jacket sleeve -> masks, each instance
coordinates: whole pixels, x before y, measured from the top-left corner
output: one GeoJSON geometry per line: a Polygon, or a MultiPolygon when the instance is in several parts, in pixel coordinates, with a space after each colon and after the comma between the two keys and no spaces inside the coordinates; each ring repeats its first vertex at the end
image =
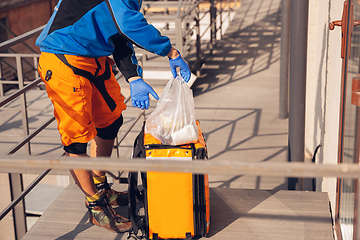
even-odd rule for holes
{"type": "Polygon", "coordinates": [[[140,65],[138,65],[138,63],[134,50],[132,46],[132,43],[129,42],[124,38],[120,36],[118,37],[113,39],[113,42],[115,49],[113,53],[113,57],[118,68],[122,74],[127,82],[130,77],[138,76],[142,77],[142,69],[140,65]]]}
{"type": "Polygon", "coordinates": [[[165,56],[171,51],[171,45],[170,40],[167,36],[162,36],[158,30],[152,25],[147,22],[142,13],[139,12],[141,7],[141,0],[106,0],[107,5],[109,9],[111,15],[120,35],[132,42],[134,44],[146,50],[161,56],[165,56]]]}

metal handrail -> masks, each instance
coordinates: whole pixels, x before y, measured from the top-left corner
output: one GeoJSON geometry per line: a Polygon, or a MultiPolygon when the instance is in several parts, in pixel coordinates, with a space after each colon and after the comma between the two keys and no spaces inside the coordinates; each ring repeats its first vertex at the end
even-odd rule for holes
{"type": "Polygon", "coordinates": [[[26,189],[15,199],[0,213],[0,221],[17,205],[20,201],[24,199],[27,194],[51,171],[51,169],[46,169],[48,170],[43,171],[34,181],[30,183],[26,189]]]}
{"type": "Polygon", "coordinates": [[[0,107],[1,107],[10,102],[24,93],[34,87],[41,82],[41,79],[39,78],[37,79],[31,83],[20,89],[12,94],[8,97],[1,101],[0,102],[0,107]]]}
{"type": "MultiPolygon", "coordinates": [[[[210,33],[211,38],[210,43],[206,45],[205,50],[210,48],[211,52],[215,45],[216,36],[223,28],[222,24],[227,20],[230,21],[231,12],[237,6],[238,0],[233,0],[234,6],[232,9],[230,0],[224,2],[221,0],[210,0],[211,5],[208,11],[202,12],[203,16],[199,17],[200,10],[199,8],[200,4],[206,2],[203,0],[179,0],[174,18],[173,19],[170,15],[167,21],[170,22],[174,21],[175,25],[176,48],[181,52],[184,57],[186,57],[196,48],[196,61],[191,68],[196,71],[200,70],[202,60],[201,55],[202,48],[200,48],[200,44],[201,39],[210,28],[211,34],[210,33]],[[210,22],[203,33],[204,34],[200,34],[200,28],[199,23],[201,19],[204,19],[207,14],[210,14],[210,22]],[[191,37],[195,31],[196,35],[195,44],[191,44],[191,37]],[[225,11],[229,12],[227,18],[222,19],[222,13],[225,11]],[[219,27],[216,27],[217,16],[221,18],[219,27]],[[219,9],[214,12],[217,8],[218,3],[220,3],[219,9]],[[215,13],[215,18],[211,17],[213,13],[215,13]]],[[[147,12],[152,6],[159,7],[159,2],[147,2],[143,4],[147,7],[147,12]]],[[[159,21],[153,14],[148,20],[151,22],[152,20],[156,22],[159,21]],[[153,20],[152,17],[155,17],[153,20]]],[[[219,34],[222,36],[222,32],[219,34]]],[[[164,22],[164,20],[160,21],[164,22]]]]}
{"type": "Polygon", "coordinates": [[[0,52],[1,52],[6,49],[24,41],[38,35],[45,27],[45,25],[43,25],[33,30],[20,35],[11,39],[0,43],[0,52]]]}
{"type": "Polygon", "coordinates": [[[19,56],[24,57],[38,57],[41,55],[37,53],[0,53],[0,57],[15,57],[19,56]]]}
{"type": "MultiPolygon", "coordinates": [[[[7,31],[7,32],[11,34],[15,37],[19,36],[17,35],[13,32],[13,31],[4,24],[0,22],[0,27],[1,27],[7,31]]],[[[37,52],[32,48],[25,42],[21,42],[21,44],[23,44],[26,48],[35,53],[37,52]]]]}
{"type": "Polygon", "coordinates": [[[13,154],[19,150],[22,147],[26,144],[38,134],[44,129],[48,126],[54,121],[55,121],[55,117],[52,117],[49,119],[39,127],[32,133],[27,136],[15,146],[6,154],[10,155],[13,154]]]}
{"type": "Polygon", "coordinates": [[[191,4],[193,6],[181,15],[180,16],[180,12],[177,17],[177,18],[182,19],[183,19],[188,16],[191,15],[192,12],[198,7],[200,3],[204,1],[205,0],[200,0],[196,1],[191,4]]]}
{"type": "MultiPolygon", "coordinates": [[[[14,185],[11,184],[11,193],[18,192],[20,196],[13,200],[13,201],[10,207],[4,210],[8,211],[13,210],[14,216],[14,226],[15,236],[21,237],[26,231],[25,213],[24,208],[18,205],[32,188],[36,186],[38,182],[34,182],[27,187],[24,192],[22,189],[22,178],[21,174],[9,174],[9,181],[15,181],[14,185]],[[18,229],[17,224],[20,224],[18,229]]],[[[10,53],[5,55],[1,53],[1,57],[9,57],[14,56],[16,60],[17,72],[18,80],[17,82],[20,89],[16,92],[11,95],[0,102],[0,107],[3,106],[18,97],[20,97],[21,104],[22,120],[24,134],[27,135],[29,134],[28,129],[28,120],[26,102],[26,98],[24,93],[31,88],[35,86],[41,81],[40,78],[36,79],[37,75],[35,73],[35,80],[28,85],[24,86],[23,74],[20,54],[15,55],[10,53]]],[[[33,37],[37,35],[44,27],[44,26],[38,28],[14,38],[4,42],[0,43],[0,52],[15,45],[33,37]]],[[[30,155],[30,149],[29,140],[24,139],[22,146],[28,144],[28,152],[30,155]]],[[[48,170],[38,177],[39,181],[51,170],[48,170]]],[[[3,94],[3,86],[4,80],[0,84],[1,97],[3,94]]],[[[31,138],[37,134],[30,136],[31,138]]],[[[34,56],[32,53],[31,55],[33,58],[34,56]]],[[[34,64],[35,66],[35,59],[34,64]]]]}
{"type": "Polygon", "coordinates": [[[3,85],[10,84],[17,84],[20,88],[25,84],[31,83],[32,81],[36,80],[39,76],[37,72],[37,59],[39,58],[40,54],[36,53],[0,53],[0,60],[1,63],[5,63],[8,67],[9,66],[15,76],[12,80],[4,80],[4,76],[1,76],[1,71],[0,74],[1,78],[0,79],[0,96],[4,95],[3,89],[3,85]],[[8,63],[6,59],[8,58],[15,58],[16,62],[16,63],[15,67],[8,63]],[[20,71],[19,73],[19,69],[23,69],[23,63],[25,63],[31,67],[29,68],[28,68],[26,72],[20,71]],[[25,59],[27,58],[33,58],[33,63],[31,63],[25,59]],[[30,74],[35,74],[32,76],[28,74],[30,74]],[[30,80],[28,81],[24,80],[26,79],[30,80]],[[5,59],[1,60],[3,57],[5,59]]]}
{"type": "MultiPolygon", "coordinates": [[[[49,112],[53,112],[53,109],[42,108],[30,107],[32,108],[27,108],[28,111],[38,111],[49,112]]],[[[2,107],[2,110],[11,111],[21,111],[21,108],[17,107],[2,107]]]]}
{"type": "Polygon", "coordinates": [[[229,175],[268,176],[266,177],[297,177],[301,178],[324,177],[334,177],[348,179],[358,179],[360,175],[360,164],[348,164],[344,163],[336,164],[322,164],[291,162],[242,162],[226,159],[219,161],[205,161],[201,160],[195,161],[181,161],[177,160],[165,161],[161,158],[154,157],[145,159],[113,158],[104,157],[90,158],[85,157],[71,158],[48,158],[44,156],[28,156],[22,157],[11,155],[0,157],[0,168],[5,169],[9,171],[21,169],[42,169],[47,168],[63,170],[72,169],[103,170],[116,171],[118,170],[140,172],[149,171],[174,172],[189,172],[198,174],[229,175]]]}

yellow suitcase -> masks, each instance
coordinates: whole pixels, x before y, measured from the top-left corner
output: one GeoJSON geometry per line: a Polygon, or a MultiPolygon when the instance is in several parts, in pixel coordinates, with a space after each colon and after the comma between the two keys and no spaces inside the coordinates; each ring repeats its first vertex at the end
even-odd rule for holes
{"type": "MultiPolygon", "coordinates": [[[[130,218],[134,226],[134,232],[137,233],[137,227],[141,221],[141,227],[144,232],[146,239],[191,239],[194,237],[206,236],[209,230],[210,218],[209,187],[208,175],[185,173],[163,172],[146,172],[141,174],[143,189],[141,192],[137,190],[137,173],[130,173],[129,178],[130,218]],[[143,201],[144,205],[145,213],[143,217],[138,216],[135,209],[136,201],[143,201]]],[[[205,141],[198,121],[199,139],[195,142],[177,146],[163,145],[156,139],[149,134],[144,134],[143,130],[135,140],[133,158],[145,158],[151,161],[151,158],[163,158],[170,161],[171,159],[188,161],[203,160],[207,159],[207,150],[205,141]]]]}

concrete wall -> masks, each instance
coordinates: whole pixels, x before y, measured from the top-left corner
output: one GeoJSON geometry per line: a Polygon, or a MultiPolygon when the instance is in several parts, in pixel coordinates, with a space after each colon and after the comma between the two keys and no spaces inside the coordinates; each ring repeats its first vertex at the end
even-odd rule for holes
{"type": "MultiPolygon", "coordinates": [[[[342,16],[343,4],[343,0],[333,0],[329,1],[317,0],[309,0],[309,24],[308,47],[307,83],[306,104],[306,122],[305,145],[305,153],[308,158],[312,157],[315,147],[321,143],[321,146],[316,157],[316,163],[337,164],[338,144],[339,122],[340,89],[342,61],[340,56],[341,46],[341,28],[337,27],[332,31],[329,30],[328,25],[330,21],[340,20],[342,16]]],[[[336,198],[336,178],[317,178],[317,191],[328,192],[334,214],[336,198]]]]}

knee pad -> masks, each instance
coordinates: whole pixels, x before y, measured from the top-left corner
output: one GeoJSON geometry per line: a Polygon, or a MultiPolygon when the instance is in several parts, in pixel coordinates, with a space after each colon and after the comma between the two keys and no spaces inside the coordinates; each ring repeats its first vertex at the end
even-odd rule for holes
{"type": "Polygon", "coordinates": [[[87,143],[73,143],[68,146],[64,146],[64,148],[65,152],[73,154],[82,154],[86,153],[87,143]]]}
{"type": "Polygon", "coordinates": [[[119,130],[123,123],[123,117],[121,114],[120,117],[117,119],[110,125],[104,128],[96,128],[97,132],[97,136],[102,139],[110,140],[111,139],[115,139],[119,130]]]}

